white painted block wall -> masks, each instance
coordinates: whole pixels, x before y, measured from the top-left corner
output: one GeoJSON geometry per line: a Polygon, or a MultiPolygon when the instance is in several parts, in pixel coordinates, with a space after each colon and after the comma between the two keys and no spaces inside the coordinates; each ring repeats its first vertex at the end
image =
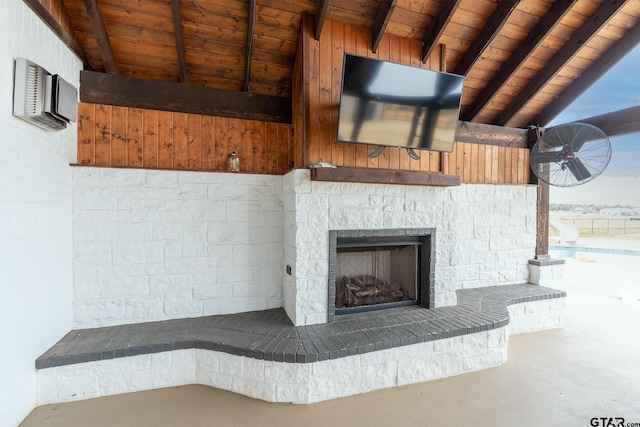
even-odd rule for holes
{"type": "Polygon", "coordinates": [[[0,426],[16,426],[36,405],[36,382],[35,359],[71,329],[73,288],[71,225],[72,221],[72,184],[70,163],[76,162],[76,139],[77,129],[75,124],[60,132],[45,131],[12,116],[14,58],[24,57],[42,66],[50,72],[58,74],[78,88],[80,62],[29,8],[22,0],[5,0],[0,3],[0,133],[0,338],[3,345],[0,361],[0,426]]]}
{"type": "Polygon", "coordinates": [[[283,249],[282,176],[74,167],[73,172],[74,220],[73,224],[75,291],[75,328],[83,328],[270,309],[282,306],[283,249]]]}

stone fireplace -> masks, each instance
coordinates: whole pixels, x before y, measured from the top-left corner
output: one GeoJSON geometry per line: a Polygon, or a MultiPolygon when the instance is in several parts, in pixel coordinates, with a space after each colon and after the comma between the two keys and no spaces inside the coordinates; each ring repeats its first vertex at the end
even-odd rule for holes
{"type": "MultiPolygon", "coordinates": [[[[500,284],[526,283],[529,278],[528,262],[535,250],[535,213],[536,187],[518,186],[474,185],[464,184],[452,187],[312,181],[309,169],[298,169],[284,176],[282,190],[284,246],[283,307],[295,326],[331,323],[341,311],[353,309],[353,298],[345,304],[345,290],[337,291],[343,279],[352,285],[351,294],[367,308],[392,304],[418,304],[430,308],[453,306],[457,303],[456,290],[500,284]],[[421,240],[414,250],[423,252],[420,264],[410,268],[416,282],[410,286],[413,290],[396,288],[396,278],[385,277],[391,270],[380,274],[366,269],[345,274],[338,271],[338,247],[347,258],[344,262],[362,265],[379,263],[396,255],[389,251],[396,237],[401,237],[399,246],[412,246],[417,235],[421,240]],[[375,294],[386,293],[396,294],[399,300],[373,304],[375,294]],[[376,238],[377,242],[353,242],[357,238],[376,238]],[[367,261],[356,258],[362,252],[367,261]],[[369,245],[377,250],[364,250],[369,245]],[[424,250],[430,254],[425,258],[424,250]]],[[[404,263],[395,258],[393,264],[404,263]]]]}
{"type": "Polygon", "coordinates": [[[330,230],[329,236],[328,321],[333,321],[336,314],[345,314],[411,305],[420,305],[433,308],[432,289],[435,261],[435,245],[431,243],[435,236],[435,229],[380,229],[378,230],[330,230]]]}

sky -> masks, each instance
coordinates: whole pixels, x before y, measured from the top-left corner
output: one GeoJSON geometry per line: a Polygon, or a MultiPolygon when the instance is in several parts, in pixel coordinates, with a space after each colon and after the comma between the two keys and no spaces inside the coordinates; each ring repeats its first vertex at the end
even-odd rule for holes
{"type": "MultiPolygon", "coordinates": [[[[612,149],[612,156],[609,164],[601,176],[585,184],[570,188],[550,187],[550,203],[614,204],[640,206],[640,133],[616,137],[610,138],[612,149]]],[[[640,45],[638,45],[624,57],[553,120],[547,127],[557,125],[640,105],[640,45]]]]}

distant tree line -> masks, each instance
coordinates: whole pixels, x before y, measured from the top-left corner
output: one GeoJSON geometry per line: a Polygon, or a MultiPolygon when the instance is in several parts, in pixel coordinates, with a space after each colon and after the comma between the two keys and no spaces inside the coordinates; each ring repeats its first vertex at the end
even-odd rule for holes
{"type": "Polygon", "coordinates": [[[590,205],[574,204],[554,203],[550,203],[549,210],[556,211],[569,211],[576,208],[581,208],[588,211],[598,212],[604,208],[620,208],[633,209],[634,207],[630,205],[621,205],[619,204],[614,206],[604,205],[590,205]]]}

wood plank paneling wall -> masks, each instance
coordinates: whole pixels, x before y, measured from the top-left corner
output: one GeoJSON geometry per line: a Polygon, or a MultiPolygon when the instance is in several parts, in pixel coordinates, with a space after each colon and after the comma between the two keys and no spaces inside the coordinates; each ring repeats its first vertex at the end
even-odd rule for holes
{"type": "Polygon", "coordinates": [[[125,107],[86,103],[80,103],[78,113],[78,165],[114,167],[149,168],[201,171],[226,171],[228,155],[235,150],[240,157],[240,171],[245,173],[268,174],[283,174],[293,167],[293,148],[291,134],[291,125],[275,123],[125,107]]]}
{"type": "Polygon", "coordinates": [[[443,153],[443,167],[442,172],[449,175],[459,175],[462,183],[512,184],[528,184],[530,171],[529,160],[529,150],[524,148],[518,148],[490,145],[456,142],[452,153],[443,153]]]}
{"type": "Polygon", "coordinates": [[[421,60],[421,41],[385,34],[375,54],[371,50],[371,32],[366,29],[326,20],[319,40],[314,40],[314,22],[312,16],[306,16],[303,20],[299,50],[293,77],[293,106],[295,150],[294,156],[302,161],[304,165],[320,162],[328,162],[338,166],[351,166],[380,169],[409,170],[459,175],[463,183],[527,184],[529,180],[529,149],[465,143],[456,143],[452,154],[420,150],[420,160],[411,159],[403,149],[389,147],[377,158],[370,159],[366,155],[377,147],[369,145],[336,142],[343,60],[344,52],[429,69],[438,69],[440,61],[438,48],[424,64],[421,60]]]}

